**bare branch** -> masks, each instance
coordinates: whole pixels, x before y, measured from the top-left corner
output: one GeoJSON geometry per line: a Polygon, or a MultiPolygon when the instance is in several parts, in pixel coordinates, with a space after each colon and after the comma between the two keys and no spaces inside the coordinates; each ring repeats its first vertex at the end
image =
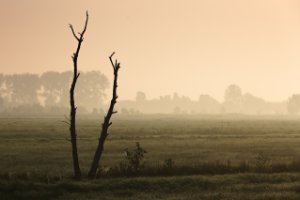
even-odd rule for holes
{"type": "Polygon", "coordinates": [[[86,19],[84,28],[83,32],[79,35],[83,36],[87,29],[89,19],[89,15],[87,10],[86,12],[86,19]]]}
{"type": "Polygon", "coordinates": [[[114,56],[115,52],[113,52],[109,57],[110,59],[114,56]]]}
{"type": "Polygon", "coordinates": [[[87,10],[86,13],[86,18],[84,27],[82,32],[78,32],[78,33],[80,37],[79,38],[75,32],[74,28],[72,24],[69,24],[69,26],[71,30],[73,35],[76,39],[78,41],[83,41],[83,37],[87,29],[89,19],[89,15],[87,10]]]}
{"type": "Polygon", "coordinates": [[[68,125],[70,125],[70,122],[66,121],[62,120],[64,121],[60,121],[68,125]]]}
{"type": "Polygon", "coordinates": [[[74,28],[73,28],[72,24],[69,24],[69,26],[71,30],[73,35],[76,39],[77,40],[79,41],[79,39],[75,32],[74,28]]]}
{"type": "Polygon", "coordinates": [[[112,57],[114,56],[115,52],[113,52],[109,57],[110,61],[112,65],[113,69],[115,69],[115,66],[113,62],[112,57]]]}

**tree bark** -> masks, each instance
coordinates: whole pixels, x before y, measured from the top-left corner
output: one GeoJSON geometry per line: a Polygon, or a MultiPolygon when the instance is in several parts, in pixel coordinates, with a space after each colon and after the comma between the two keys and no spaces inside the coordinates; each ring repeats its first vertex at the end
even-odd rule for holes
{"type": "Polygon", "coordinates": [[[112,54],[109,58],[113,68],[114,76],[113,88],[112,97],[109,108],[107,112],[107,114],[104,118],[104,120],[98,141],[98,145],[96,150],[95,153],[94,158],[89,171],[88,176],[91,180],[92,179],[96,178],[98,166],[99,166],[99,162],[104,149],[104,144],[106,139],[108,135],[108,130],[112,123],[110,120],[113,114],[117,113],[118,112],[114,111],[114,107],[117,101],[118,96],[117,95],[117,89],[118,85],[117,84],[118,76],[118,72],[120,68],[120,64],[116,59],[114,64],[112,58],[115,53],[112,53],[112,54]]]}
{"type": "Polygon", "coordinates": [[[81,179],[81,173],[77,149],[77,143],[76,122],[76,112],[77,108],[75,105],[75,100],[74,96],[76,84],[78,78],[80,74],[77,67],[78,65],[77,63],[81,46],[81,45],[83,41],[83,37],[86,31],[89,17],[88,12],[86,12],[86,19],[84,28],[82,32],[77,35],[76,34],[72,25],[70,23],[70,28],[73,34],[73,35],[78,42],[77,48],[75,53],[73,54],[72,58],[74,67],[73,74],[73,80],[70,89],[70,131],[72,152],[73,166],[74,174],[74,178],[79,179],[81,179]]]}

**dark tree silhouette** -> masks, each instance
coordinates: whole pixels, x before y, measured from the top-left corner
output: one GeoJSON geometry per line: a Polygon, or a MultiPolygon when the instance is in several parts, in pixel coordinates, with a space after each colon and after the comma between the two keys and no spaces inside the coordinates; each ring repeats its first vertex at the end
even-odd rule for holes
{"type": "Polygon", "coordinates": [[[114,63],[112,59],[112,58],[115,53],[112,53],[112,54],[109,58],[113,68],[114,76],[113,89],[111,102],[106,116],[104,117],[104,121],[102,125],[102,129],[98,140],[98,144],[94,157],[88,176],[90,179],[94,179],[96,176],[99,163],[102,153],[104,149],[104,144],[106,139],[108,135],[108,130],[112,123],[110,120],[113,114],[117,113],[118,112],[114,111],[114,107],[117,101],[118,96],[117,95],[117,86],[118,88],[117,82],[118,76],[118,72],[120,68],[120,64],[116,59],[114,63]]]}
{"type": "Polygon", "coordinates": [[[70,23],[70,28],[73,34],[73,35],[78,42],[77,48],[75,53],[73,54],[72,58],[74,66],[73,76],[73,80],[70,89],[70,132],[72,148],[73,165],[74,171],[74,176],[77,180],[81,178],[81,172],[80,168],[79,163],[77,148],[77,144],[76,123],[76,111],[77,107],[75,105],[74,92],[77,80],[80,74],[77,70],[77,62],[81,46],[84,38],[83,38],[87,28],[89,16],[87,11],[86,14],[86,18],[85,25],[83,31],[78,33],[79,35],[76,34],[72,25],[70,23]]]}

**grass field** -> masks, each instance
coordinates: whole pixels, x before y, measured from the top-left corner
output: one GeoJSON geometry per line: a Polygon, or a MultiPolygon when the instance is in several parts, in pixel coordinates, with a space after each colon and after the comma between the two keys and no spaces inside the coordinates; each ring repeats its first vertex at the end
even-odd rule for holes
{"type": "MultiPolygon", "coordinates": [[[[219,175],[168,177],[121,178],[107,178],[94,181],[77,183],[69,180],[72,172],[68,126],[62,122],[63,118],[51,117],[2,117],[0,121],[0,161],[1,199],[23,199],[35,199],[46,199],[46,197],[57,199],[97,199],[100,194],[102,199],[261,199],[300,199],[300,175],[293,173],[269,174],[256,174],[252,173],[219,175]],[[35,178],[43,175],[42,179],[35,178]]],[[[145,157],[146,165],[158,165],[171,158],[177,166],[190,166],[205,162],[212,163],[219,162],[235,164],[245,162],[255,165],[258,155],[262,155],[268,159],[268,163],[288,163],[300,160],[300,120],[283,118],[263,117],[202,117],[174,117],[158,116],[132,117],[116,117],[113,123],[102,160],[102,166],[117,166],[124,158],[124,148],[133,148],[136,142],[140,142],[141,146],[148,152],[145,157]]],[[[82,170],[86,172],[91,162],[96,145],[101,121],[97,118],[85,117],[78,120],[78,132],[79,154],[82,170]]]]}
{"type": "Polygon", "coordinates": [[[177,200],[181,199],[188,200],[220,200],[218,199],[227,200],[299,200],[300,196],[300,174],[238,174],[234,175],[200,176],[176,177],[118,178],[102,179],[91,181],[83,181],[79,182],[66,180],[53,183],[22,181],[0,181],[0,200],[10,199],[21,200],[25,199],[38,200],[56,199],[60,200],[64,199],[68,200],[72,199],[81,200],[90,199],[94,200],[98,199],[105,200],[109,199],[114,200],[124,199],[135,200],[145,199],[146,200],[158,199],[171,200],[177,200]]]}

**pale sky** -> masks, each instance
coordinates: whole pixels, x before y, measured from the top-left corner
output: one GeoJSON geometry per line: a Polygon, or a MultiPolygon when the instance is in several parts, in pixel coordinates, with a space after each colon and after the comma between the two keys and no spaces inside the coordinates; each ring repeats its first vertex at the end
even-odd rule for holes
{"type": "Polygon", "coordinates": [[[100,70],[112,81],[112,71],[108,58],[112,51],[116,51],[116,56],[121,62],[119,95],[121,99],[127,99],[134,98],[137,91],[144,91],[150,99],[158,96],[175,92],[197,99],[200,94],[209,94],[219,100],[223,100],[224,90],[228,85],[234,83],[240,86],[242,90],[272,101],[279,101],[287,99],[292,93],[300,93],[300,0],[295,0],[83,0],[0,0],[0,15],[1,37],[0,54],[0,73],[20,73],[25,72],[40,73],[51,70],[59,71],[72,70],[72,61],[70,57],[75,49],[76,43],[67,24],[72,23],[77,31],[81,31],[85,18],[85,10],[90,12],[90,22],[81,51],[79,62],[79,70],[85,71],[94,70],[100,70]]]}

